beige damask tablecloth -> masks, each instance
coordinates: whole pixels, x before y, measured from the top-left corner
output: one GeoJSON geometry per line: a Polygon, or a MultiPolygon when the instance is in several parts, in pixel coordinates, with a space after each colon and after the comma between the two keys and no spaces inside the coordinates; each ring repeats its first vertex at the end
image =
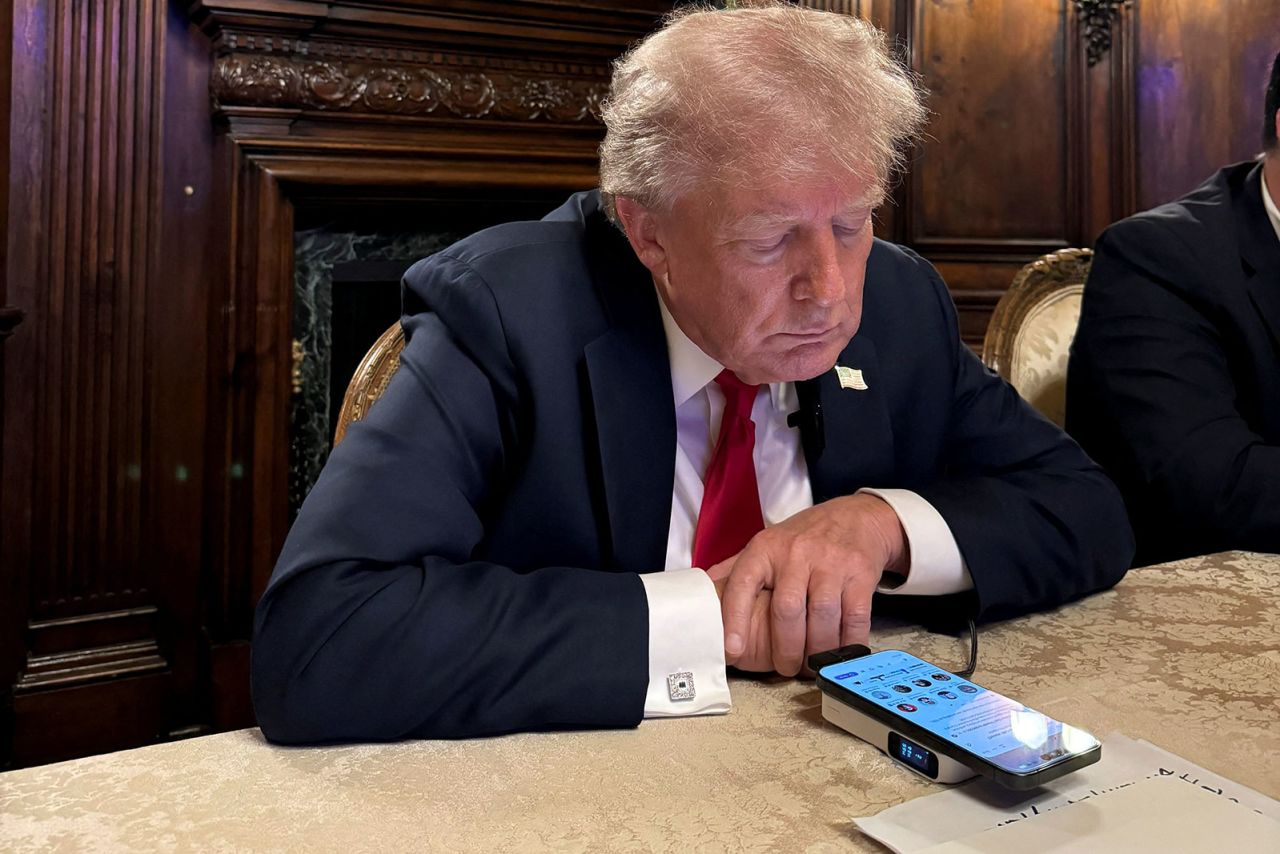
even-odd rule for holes
{"type": "MultiPolygon", "coordinates": [[[[293,749],[268,746],[257,730],[245,730],[0,774],[0,851],[68,850],[315,851],[605,850],[788,851],[882,850],[853,827],[850,820],[940,789],[821,720],[819,695],[811,681],[743,679],[732,681],[733,711],[725,717],[649,721],[632,731],[532,734],[483,740],[293,749]]],[[[983,628],[976,681],[1101,736],[1114,731],[1144,739],[1275,798],[1280,792],[1280,557],[1231,552],[1133,572],[1115,589],[1058,611],[983,628]]],[[[876,625],[872,644],[903,649],[957,667],[967,651],[964,641],[903,626],[876,625]]]]}

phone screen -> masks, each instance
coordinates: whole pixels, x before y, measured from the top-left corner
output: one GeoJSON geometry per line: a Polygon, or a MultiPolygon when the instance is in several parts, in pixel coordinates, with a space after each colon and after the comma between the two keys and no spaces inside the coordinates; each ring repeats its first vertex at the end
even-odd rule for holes
{"type": "Polygon", "coordinates": [[[1097,747],[1099,743],[1088,733],[1048,717],[1002,695],[975,684],[906,653],[888,650],[821,668],[820,675],[833,684],[969,752],[1010,773],[1021,775],[1032,773],[1097,747]]]}

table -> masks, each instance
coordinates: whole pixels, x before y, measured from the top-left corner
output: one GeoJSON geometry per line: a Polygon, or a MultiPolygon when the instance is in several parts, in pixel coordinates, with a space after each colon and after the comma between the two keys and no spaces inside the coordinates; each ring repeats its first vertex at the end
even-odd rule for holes
{"type": "MultiPolygon", "coordinates": [[[[521,735],[481,740],[308,748],[271,747],[256,730],[243,730],[0,774],[0,850],[399,851],[598,850],[796,851],[883,850],[852,827],[851,820],[941,788],[897,767],[877,751],[823,722],[813,682],[772,678],[732,680],[733,710],[728,716],[648,721],[635,730],[521,735]]],[[[1102,736],[1115,730],[1155,744],[1275,798],[1280,793],[1280,556],[1234,552],[1133,571],[1114,589],[1058,610],[983,628],[976,681],[1102,736]]],[[[877,622],[872,646],[903,648],[947,666],[960,667],[968,648],[965,640],[877,622]]]]}

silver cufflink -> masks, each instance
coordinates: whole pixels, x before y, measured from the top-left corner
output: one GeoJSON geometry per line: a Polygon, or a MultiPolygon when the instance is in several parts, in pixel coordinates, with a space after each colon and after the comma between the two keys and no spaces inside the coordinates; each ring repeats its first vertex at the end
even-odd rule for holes
{"type": "Polygon", "coordinates": [[[692,672],[684,671],[670,674],[667,678],[669,699],[674,702],[681,701],[693,700],[696,694],[692,672]]]}

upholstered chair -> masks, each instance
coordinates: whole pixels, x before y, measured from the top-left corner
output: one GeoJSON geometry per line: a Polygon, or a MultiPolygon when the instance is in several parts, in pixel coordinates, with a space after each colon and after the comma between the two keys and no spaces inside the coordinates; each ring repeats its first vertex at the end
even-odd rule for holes
{"type": "Polygon", "coordinates": [[[1043,256],[1022,268],[996,306],[985,337],[982,352],[983,362],[1002,376],[1040,412],[1060,426],[1064,423],[1067,367],[1070,346],[1079,320],[1082,296],[1093,254],[1091,250],[1068,248],[1043,256]]]}

